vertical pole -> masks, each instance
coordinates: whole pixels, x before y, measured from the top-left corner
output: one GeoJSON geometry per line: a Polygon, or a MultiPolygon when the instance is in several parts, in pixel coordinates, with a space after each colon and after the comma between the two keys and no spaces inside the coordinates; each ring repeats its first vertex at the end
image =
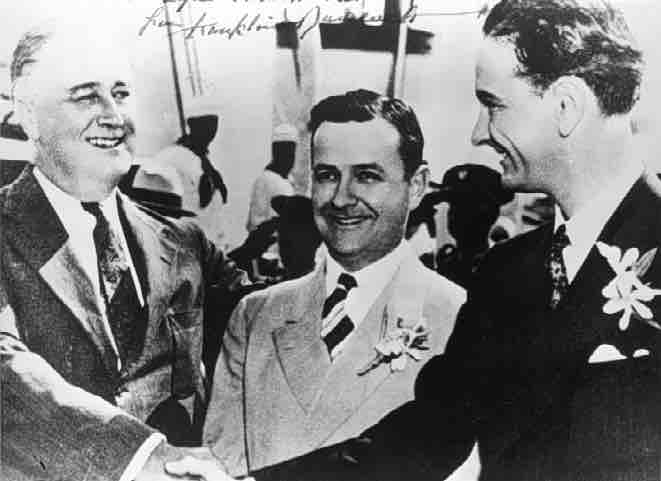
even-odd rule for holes
{"type": "Polygon", "coordinates": [[[186,127],[184,115],[182,98],[175,55],[174,46],[172,36],[172,30],[167,1],[163,0],[163,4],[165,15],[169,48],[172,70],[175,91],[175,95],[178,113],[180,128],[182,136],[186,134],[186,127]]]}
{"type": "MultiPolygon", "coordinates": [[[[200,65],[195,36],[190,39],[193,55],[193,69],[195,77],[197,81],[197,91],[199,95],[204,95],[203,83],[200,69],[200,65]]],[[[193,23],[192,22],[192,4],[188,2],[188,10],[189,22],[193,23]]]]}
{"type": "MultiPolygon", "coordinates": [[[[193,40],[191,39],[184,38],[184,49],[186,62],[188,70],[188,78],[190,82],[193,97],[197,96],[196,78],[193,72],[193,68],[191,60],[190,46],[189,43],[193,40]]],[[[179,14],[182,24],[185,24],[184,13],[180,12],[179,14]]]]}
{"type": "Polygon", "coordinates": [[[402,0],[386,0],[384,20],[392,23],[397,31],[397,43],[394,49],[393,58],[393,64],[389,81],[387,95],[400,98],[403,96],[403,91],[405,75],[406,49],[408,30],[408,23],[402,21],[402,0]]]}

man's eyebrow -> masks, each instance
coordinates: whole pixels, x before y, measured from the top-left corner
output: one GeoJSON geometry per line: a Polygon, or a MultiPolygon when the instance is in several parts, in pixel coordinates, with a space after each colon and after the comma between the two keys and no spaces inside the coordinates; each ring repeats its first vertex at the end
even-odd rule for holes
{"type": "Polygon", "coordinates": [[[353,170],[354,169],[369,169],[373,170],[384,171],[384,169],[382,165],[378,163],[363,163],[361,164],[356,164],[352,165],[353,170]]]}
{"type": "Polygon", "coordinates": [[[315,163],[312,167],[313,170],[322,169],[337,169],[337,167],[335,165],[331,164],[319,163],[315,163]]]}
{"type": "Polygon", "coordinates": [[[113,86],[112,88],[128,88],[129,86],[130,85],[126,82],[122,81],[116,81],[113,86]]]}
{"type": "Polygon", "coordinates": [[[484,105],[499,105],[501,102],[499,98],[495,95],[487,91],[483,90],[476,90],[476,96],[480,102],[484,105]]]}
{"type": "Polygon", "coordinates": [[[77,93],[78,91],[82,90],[93,89],[99,86],[99,82],[95,82],[91,81],[93,82],[87,82],[80,84],[74,86],[69,89],[69,94],[73,95],[77,93]]]}

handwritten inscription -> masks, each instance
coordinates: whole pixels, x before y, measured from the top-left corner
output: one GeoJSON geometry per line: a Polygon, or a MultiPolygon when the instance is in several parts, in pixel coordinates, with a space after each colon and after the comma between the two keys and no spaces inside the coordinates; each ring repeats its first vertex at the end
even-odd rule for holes
{"type": "MultiPolygon", "coordinates": [[[[194,36],[203,37],[220,37],[230,40],[236,37],[241,37],[253,32],[275,29],[277,24],[283,22],[295,22],[299,38],[303,39],[307,34],[321,23],[336,24],[359,19],[369,23],[380,23],[393,21],[385,18],[383,14],[375,14],[363,13],[359,18],[349,10],[340,15],[327,13],[321,6],[317,5],[302,12],[299,8],[296,14],[286,6],[282,9],[281,14],[277,15],[260,12],[247,12],[240,14],[236,20],[227,22],[211,18],[205,10],[190,23],[183,23],[170,20],[169,24],[173,35],[178,33],[188,40],[194,36]]],[[[420,12],[417,4],[411,3],[407,11],[403,12],[401,19],[396,22],[413,23],[418,16],[463,15],[481,15],[486,12],[486,6],[479,10],[472,11],[435,13],[429,12],[420,12]]],[[[159,6],[147,17],[137,33],[141,36],[151,29],[168,27],[164,6],[159,6]]],[[[166,0],[166,2],[178,3],[178,11],[191,1],[200,2],[209,2],[214,0],[166,0]]],[[[337,2],[346,2],[358,0],[333,0],[337,2]]],[[[292,4],[302,0],[286,0],[292,4]]],[[[233,0],[237,3],[250,0],[233,0]]],[[[266,0],[252,0],[261,2],[266,0]]],[[[269,0],[274,2],[278,0],[269,0]]]]}

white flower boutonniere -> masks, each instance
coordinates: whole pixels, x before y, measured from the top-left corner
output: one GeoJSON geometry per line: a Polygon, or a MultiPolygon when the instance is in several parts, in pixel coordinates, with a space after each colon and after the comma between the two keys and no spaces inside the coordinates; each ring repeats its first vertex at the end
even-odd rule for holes
{"type": "Polygon", "coordinates": [[[397,327],[391,331],[385,334],[375,346],[376,354],[374,358],[358,371],[358,375],[363,375],[376,368],[382,363],[390,363],[390,367],[391,371],[401,371],[405,369],[409,357],[416,361],[422,360],[422,353],[430,348],[427,346],[429,331],[424,320],[420,320],[415,325],[406,327],[402,318],[398,318],[397,327]]]}
{"type": "Polygon", "coordinates": [[[650,301],[656,296],[661,294],[661,290],[652,288],[648,284],[644,284],[641,279],[650,267],[657,253],[657,248],[649,250],[641,256],[638,248],[629,248],[623,255],[620,248],[597,241],[596,246],[601,255],[605,258],[616,275],[603,289],[602,294],[607,300],[602,309],[605,314],[612,314],[623,311],[618,323],[620,330],[626,330],[630,323],[631,316],[649,324],[654,327],[661,330],[661,326],[653,318],[653,313],[645,303],[650,301]]]}

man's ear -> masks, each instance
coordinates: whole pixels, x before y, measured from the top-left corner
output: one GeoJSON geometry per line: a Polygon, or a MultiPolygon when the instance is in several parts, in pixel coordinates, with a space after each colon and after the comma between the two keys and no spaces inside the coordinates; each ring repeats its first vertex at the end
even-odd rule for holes
{"type": "Polygon", "coordinates": [[[23,129],[29,138],[34,141],[39,138],[36,116],[34,113],[34,106],[29,100],[21,99],[15,99],[13,103],[15,120],[23,129]]]}
{"type": "Polygon", "coordinates": [[[582,120],[585,114],[587,95],[587,86],[584,81],[576,77],[570,76],[566,76],[560,78],[550,87],[554,103],[554,114],[559,134],[563,137],[569,137],[582,120]]]}
{"type": "Polygon", "coordinates": [[[428,185],[429,175],[429,170],[428,165],[424,164],[418,167],[409,180],[410,187],[409,192],[409,211],[411,211],[417,207],[424,196],[428,185]]]}

